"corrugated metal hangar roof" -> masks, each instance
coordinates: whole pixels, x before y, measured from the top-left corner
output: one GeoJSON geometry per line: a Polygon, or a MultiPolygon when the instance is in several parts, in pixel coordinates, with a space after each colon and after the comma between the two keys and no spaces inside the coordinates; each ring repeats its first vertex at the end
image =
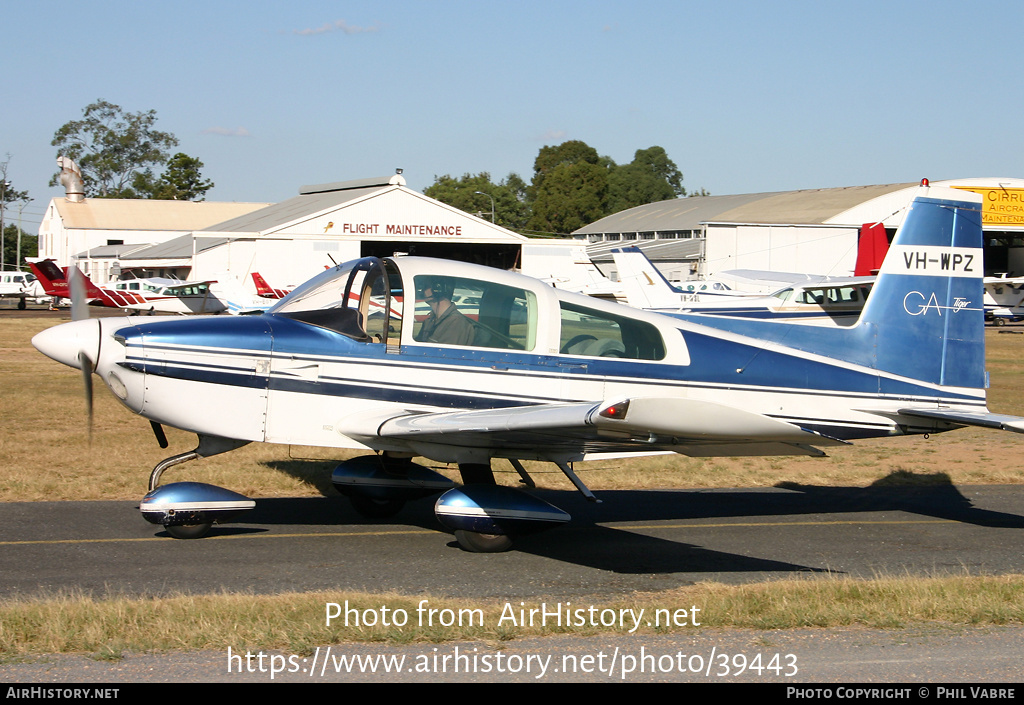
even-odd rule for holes
{"type": "Polygon", "coordinates": [[[202,202],[147,199],[112,199],[92,198],[79,202],[71,202],[61,198],[55,198],[51,202],[57,208],[66,228],[80,229],[184,231],[197,230],[265,208],[268,203],[202,202]]]}
{"type": "Polygon", "coordinates": [[[298,196],[286,200],[224,222],[219,222],[203,229],[207,231],[246,233],[263,233],[286,226],[301,218],[313,215],[372,194],[384,188],[395,185],[393,176],[382,177],[341,182],[316,186],[303,186],[298,196]]]}
{"type": "Polygon", "coordinates": [[[677,261],[694,259],[701,255],[703,244],[703,238],[687,238],[681,239],[646,240],[628,240],[610,241],[591,244],[587,248],[587,253],[593,262],[607,263],[613,260],[611,253],[613,249],[632,246],[640,247],[649,258],[659,261],[677,261]]]}
{"type": "MultiPolygon", "coordinates": [[[[613,214],[577,230],[574,235],[633,232],[663,232],[697,230],[706,222],[793,224],[820,224],[833,217],[873,198],[914,186],[913,182],[882,185],[833,188],[783,192],[716,196],[687,197],[647,204],[613,214]]],[[[650,241],[637,242],[646,249],[651,245],[650,241]]]]}

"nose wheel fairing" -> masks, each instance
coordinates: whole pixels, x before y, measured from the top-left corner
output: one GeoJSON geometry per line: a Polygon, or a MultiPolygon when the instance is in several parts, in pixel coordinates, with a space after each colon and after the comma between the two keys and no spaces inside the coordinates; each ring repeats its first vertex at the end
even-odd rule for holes
{"type": "Polygon", "coordinates": [[[162,525],[176,538],[198,538],[205,535],[213,523],[224,523],[255,507],[255,501],[233,491],[206,483],[190,482],[178,482],[159,487],[146,494],[140,505],[141,514],[149,523],[162,525]]]}
{"type": "Polygon", "coordinates": [[[160,486],[159,482],[164,472],[174,466],[199,458],[213,456],[245,445],[249,442],[212,436],[199,436],[199,442],[195,450],[168,457],[156,465],[151,473],[148,492],[140,503],[140,512],[149,523],[162,525],[173,537],[184,539],[200,538],[206,535],[214,523],[227,523],[255,507],[255,501],[233,491],[210,484],[194,482],[178,482],[160,486]]]}

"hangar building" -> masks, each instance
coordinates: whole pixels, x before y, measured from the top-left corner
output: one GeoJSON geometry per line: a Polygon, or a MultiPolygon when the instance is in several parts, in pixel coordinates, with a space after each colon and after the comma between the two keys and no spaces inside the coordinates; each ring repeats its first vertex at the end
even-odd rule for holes
{"type": "MultiPolygon", "coordinates": [[[[854,274],[860,229],[867,224],[883,223],[890,242],[920,184],[895,184],[751,194],[680,198],[644,205],[608,216],[574,232],[573,236],[588,243],[588,254],[607,276],[616,277],[611,256],[612,248],[638,245],[669,279],[711,278],[723,271],[742,269],[848,276],[854,274]]],[[[985,273],[1006,272],[1024,275],[1024,179],[1000,178],[973,178],[931,182],[935,185],[971,190],[984,195],[983,226],[986,236],[985,273]]]]}
{"type": "Polygon", "coordinates": [[[54,257],[62,267],[74,261],[98,284],[128,272],[140,277],[172,275],[182,279],[215,279],[228,273],[251,286],[250,273],[259,272],[274,287],[294,286],[335,263],[365,256],[386,256],[397,253],[455,259],[522,271],[541,278],[565,276],[563,269],[585,255],[579,242],[569,239],[550,241],[530,239],[406,188],[402,175],[302,187],[296,197],[274,204],[189,203],[176,201],[88,199],[76,204],[60,198],[53,199],[40,229],[40,257],[54,257]],[[196,206],[202,207],[205,218],[185,218],[196,206]],[[115,216],[123,210],[138,217],[121,221],[115,216]]]}

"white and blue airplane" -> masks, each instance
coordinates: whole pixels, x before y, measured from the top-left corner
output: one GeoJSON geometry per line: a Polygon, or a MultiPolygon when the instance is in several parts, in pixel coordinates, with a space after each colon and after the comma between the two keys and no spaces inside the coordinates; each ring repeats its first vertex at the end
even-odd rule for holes
{"type": "Polygon", "coordinates": [[[46,330],[33,338],[34,347],[57,361],[98,376],[125,406],[148,420],[197,433],[197,449],[170,457],[153,469],[141,512],[174,537],[198,537],[254,504],[241,495],[202,483],[160,483],[162,472],[179,463],[257,442],[365,449],[373,452],[338,465],[332,481],[367,516],[390,516],[410,499],[441,493],[434,512],[467,551],[507,550],[516,535],[566,522],[568,514],[521,489],[495,485],[491,459],[509,458],[530,487],[521,459],[552,461],[589,500],[595,497],[573,471],[573,463],[609,454],[663,452],[691,456],[824,455],[822,449],[863,438],[933,433],[970,425],[1024,432],[1024,418],[992,414],[986,407],[982,289],[981,198],[962,190],[922,187],[893,244],[856,326],[824,327],[715,316],[665,316],[554,289],[535,279],[487,267],[420,257],[366,258],[336,266],[305,283],[262,315],[232,318],[108,318],[75,321],[46,330]],[[417,456],[460,467],[462,486],[412,461],[417,456]],[[464,314],[447,298],[457,289],[475,304],[464,314]],[[420,301],[428,302],[433,317],[415,311],[420,301]]]}
{"type": "MultiPolygon", "coordinates": [[[[630,306],[671,315],[695,313],[720,316],[732,316],[823,325],[851,325],[857,322],[875,280],[874,276],[840,277],[762,272],[765,277],[775,276],[794,279],[793,283],[780,287],[765,295],[750,294],[733,291],[720,282],[694,282],[683,288],[672,285],[639,248],[635,246],[611,250],[630,306]]],[[[768,284],[771,279],[761,279],[768,284]]]]}

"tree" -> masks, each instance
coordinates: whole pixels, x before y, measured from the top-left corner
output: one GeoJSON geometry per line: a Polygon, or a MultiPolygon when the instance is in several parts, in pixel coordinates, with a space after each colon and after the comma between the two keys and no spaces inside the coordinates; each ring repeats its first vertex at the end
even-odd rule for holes
{"type": "Polygon", "coordinates": [[[513,230],[523,229],[529,217],[529,207],[527,203],[525,182],[516,173],[510,173],[504,180],[497,184],[492,183],[490,173],[483,172],[473,175],[466,173],[458,180],[449,175],[435,177],[435,183],[423,191],[425,195],[469,213],[479,214],[486,219],[490,219],[493,197],[494,223],[513,230]]]}
{"type": "Polygon", "coordinates": [[[633,160],[630,164],[619,166],[612,170],[609,176],[610,197],[608,206],[610,214],[641,205],[684,196],[686,192],[682,185],[682,175],[675,163],[671,161],[662,147],[653,146],[645,150],[637,150],[633,160]]]}
{"type": "MultiPolygon", "coordinates": [[[[631,163],[620,166],[582,141],[570,140],[558,145],[542,147],[535,160],[533,178],[529,186],[516,174],[511,174],[499,184],[492,184],[489,173],[465,174],[460,180],[449,176],[435,177],[435,183],[425,191],[426,195],[469,212],[488,214],[489,200],[482,193],[494,198],[496,221],[503,226],[533,235],[565,235],[613,213],[637,206],[688,195],[682,185],[683,175],[663,148],[658,146],[637,150],[631,163]]],[[[704,189],[693,195],[708,195],[704,189]]]]}
{"type": "Polygon", "coordinates": [[[17,251],[18,229],[16,225],[10,224],[10,204],[28,201],[28,192],[15,189],[12,183],[8,178],[8,167],[11,154],[7,154],[5,160],[0,163],[0,231],[3,237],[3,255],[2,260],[5,269],[10,265],[17,269],[17,251]]]}
{"type": "Polygon", "coordinates": [[[545,176],[539,188],[534,191],[531,218],[527,228],[536,233],[565,235],[607,215],[608,171],[601,165],[582,162],[574,164],[567,163],[558,165],[545,176]]]}
{"type": "Polygon", "coordinates": [[[595,149],[576,139],[554,147],[544,146],[535,160],[533,180],[529,189],[532,211],[527,227],[534,232],[549,234],[567,234],[607,214],[608,182],[609,170],[614,168],[614,162],[599,155],[595,149]]]}
{"type": "Polygon", "coordinates": [[[165,200],[178,200],[201,201],[205,200],[205,193],[214,186],[213,182],[202,177],[201,170],[204,165],[200,160],[180,152],[168,160],[165,170],[158,180],[153,180],[151,174],[145,173],[138,174],[133,181],[133,189],[139,194],[147,194],[149,198],[165,200]]]}
{"type": "Polygon", "coordinates": [[[13,185],[8,178],[8,168],[11,155],[8,153],[5,158],[0,164],[0,202],[5,209],[9,203],[28,200],[28,191],[19,191],[13,188],[13,185]]]}
{"type": "MultiPolygon", "coordinates": [[[[116,198],[170,198],[202,196],[213,183],[203,182],[198,172],[201,162],[179,153],[169,162],[169,150],[179,143],[173,134],[156,130],[155,125],[157,118],[154,110],[126,114],[120,106],[100,100],[84,108],[82,119],[68,122],[58,129],[51,143],[59,149],[58,153],[71,158],[81,169],[87,197],[116,198]],[[154,175],[153,168],[167,165],[167,170],[159,180],[154,175]]],[[[58,184],[55,175],[50,182],[50,186],[58,184]]]]}
{"type": "Polygon", "coordinates": [[[9,217],[4,221],[3,234],[3,261],[5,270],[22,269],[27,272],[27,266],[24,266],[24,258],[37,256],[38,235],[30,234],[22,230],[20,241],[20,254],[18,248],[19,237],[18,239],[19,230],[16,223],[11,223],[9,217]],[[22,261],[18,263],[19,255],[22,261]]]}

